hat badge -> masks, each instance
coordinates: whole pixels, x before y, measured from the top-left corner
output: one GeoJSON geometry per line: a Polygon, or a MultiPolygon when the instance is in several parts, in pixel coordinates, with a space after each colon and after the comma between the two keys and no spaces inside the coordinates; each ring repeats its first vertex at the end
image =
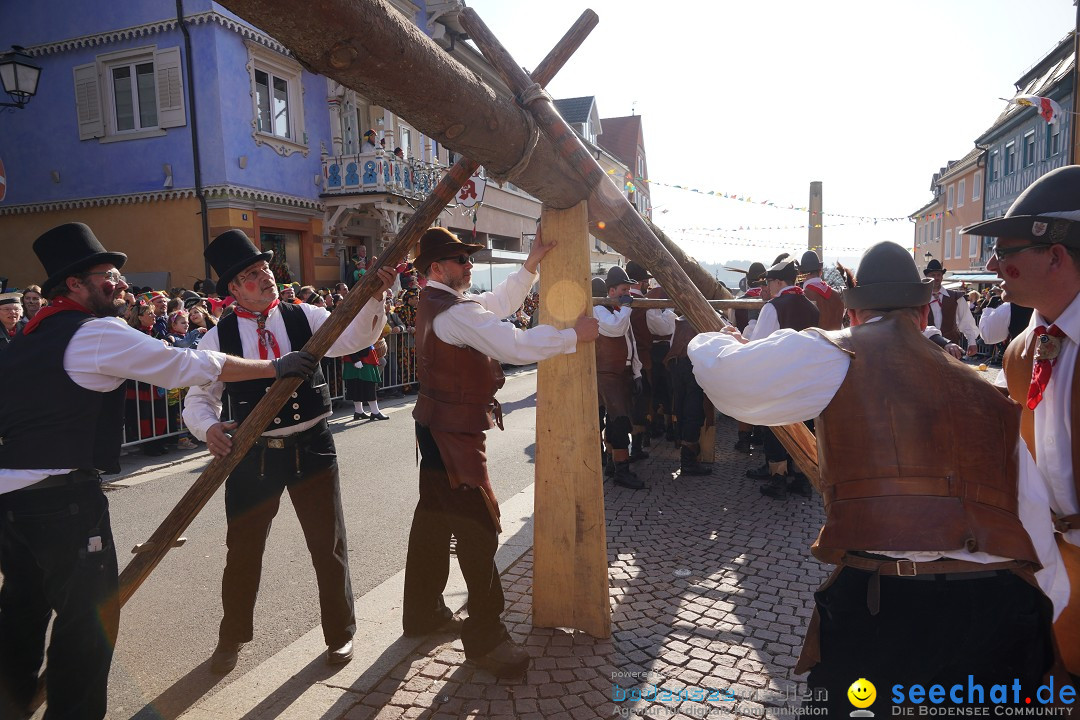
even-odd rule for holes
{"type": "Polygon", "coordinates": [[[1034,221],[1032,227],[1032,235],[1036,237],[1042,237],[1046,232],[1048,227],[1048,223],[1040,221],[1034,221]]]}

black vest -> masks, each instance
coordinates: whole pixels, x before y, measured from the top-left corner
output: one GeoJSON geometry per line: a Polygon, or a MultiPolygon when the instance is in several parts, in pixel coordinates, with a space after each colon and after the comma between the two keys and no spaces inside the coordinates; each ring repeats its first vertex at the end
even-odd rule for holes
{"type": "Polygon", "coordinates": [[[768,302],[773,305],[777,315],[780,329],[790,329],[801,331],[817,325],[819,321],[819,313],[817,307],[803,295],[797,294],[779,295],[768,302]]]}
{"type": "Polygon", "coordinates": [[[0,357],[0,466],[6,469],[30,469],[69,468],[119,473],[119,456],[123,438],[124,384],[107,393],[85,389],[74,382],[63,367],[64,354],[71,339],[80,326],[94,317],[80,312],[65,311],[47,318],[29,335],[17,335],[0,357]]]}
{"type": "MultiPolygon", "coordinates": [[[[262,431],[290,427],[318,417],[331,410],[331,401],[327,384],[320,366],[310,380],[302,383],[278,414],[262,431]]],[[[245,381],[225,383],[232,403],[233,420],[241,424],[273,384],[274,379],[257,379],[245,381]]],[[[298,351],[311,338],[312,332],[303,309],[293,304],[279,304],[276,309],[281,313],[292,348],[298,351]]],[[[236,314],[230,314],[218,323],[217,327],[220,351],[230,355],[243,357],[243,353],[238,321],[236,314]]]]}
{"type": "Polygon", "coordinates": [[[1029,324],[1033,310],[1030,308],[1011,304],[1010,312],[1009,337],[1007,342],[1019,336],[1026,329],[1029,324]]]}

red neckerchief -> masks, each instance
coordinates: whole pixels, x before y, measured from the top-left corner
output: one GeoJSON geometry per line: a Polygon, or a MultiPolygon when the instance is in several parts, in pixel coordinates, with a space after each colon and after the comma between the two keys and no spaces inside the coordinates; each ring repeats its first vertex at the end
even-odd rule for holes
{"type": "Polygon", "coordinates": [[[80,304],[66,296],[60,296],[55,299],[50,301],[49,305],[39,310],[37,314],[28,323],[23,330],[23,334],[29,334],[37,328],[41,321],[48,317],[64,312],[69,311],[80,312],[89,315],[93,315],[90,311],[80,304]]]}
{"type": "Polygon", "coordinates": [[[793,286],[785,289],[779,294],[783,295],[804,295],[803,288],[797,286],[793,286]]]}
{"type": "Polygon", "coordinates": [[[1028,394],[1027,405],[1030,410],[1034,410],[1043,399],[1043,395],[1050,379],[1056,359],[1060,352],[1061,344],[1061,338],[1065,337],[1065,333],[1053,324],[1048,329],[1040,324],[1034,331],[1035,343],[1033,374],[1028,394]]]}
{"type": "Polygon", "coordinates": [[[752,287],[745,292],[744,297],[753,298],[758,298],[761,296],[762,288],[760,287],[752,287]]]}
{"type": "Polygon", "coordinates": [[[279,305],[279,300],[275,299],[263,312],[259,313],[248,310],[237,304],[234,309],[234,314],[239,318],[253,319],[257,324],[258,340],[260,359],[266,360],[271,349],[275,359],[281,357],[279,346],[275,337],[272,332],[266,329],[265,325],[267,317],[279,305]]]}
{"type": "Polygon", "coordinates": [[[811,290],[818,294],[822,297],[827,299],[832,295],[833,291],[831,287],[826,284],[824,286],[814,283],[816,284],[806,284],[803,289],[806,290],[811,290]]]}

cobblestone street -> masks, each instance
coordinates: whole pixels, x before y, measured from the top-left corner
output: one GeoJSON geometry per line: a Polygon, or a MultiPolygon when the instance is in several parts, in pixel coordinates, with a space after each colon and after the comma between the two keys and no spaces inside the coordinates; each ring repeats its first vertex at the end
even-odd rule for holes
{"type": "Polygon", "coordinates": [[[505,618],[515,639],[528,647],[534,662],[524,682],[501,681],[465,663],[459,639],[432,637],[345,714],[348,720],[483,718],[504,719],[647,717],[780,717],[792,713],[804,688],[792,672],[811,612],[813,590],[827,577],[827,569],[808,553],[823,519],[819,496],[778,501],[763,497],[744,471],[761,463],[759,451],[750,457],[733,452],[734,423],[722,417],[717,428],[717,457],[711,476],[680,478],[677,451],[670,442],[654,440],[650,458],[634,465],[649,487],[639,492],[605,484],[613,637],[602,641],[580,632],[531,627],[532,550],[503,574],[508,609],[505,618]]]}

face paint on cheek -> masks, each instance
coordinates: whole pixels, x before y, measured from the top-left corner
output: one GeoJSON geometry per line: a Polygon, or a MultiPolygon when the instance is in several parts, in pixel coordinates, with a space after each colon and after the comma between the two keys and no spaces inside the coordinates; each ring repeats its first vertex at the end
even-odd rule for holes
{"type": "Polygon", "coordinates": [[[1017,268],[1013,266],[1007,266],[1004,270],[1006,274],[1009,279],[1015,280],[1019,278],[1021,274],[1017,268]]]}
{"type": "Polygon", "coordinates": [[[257,291],[257,283],[249,280],[244,282],[244,287],[247,292],[253,292],[257,291]]]}

